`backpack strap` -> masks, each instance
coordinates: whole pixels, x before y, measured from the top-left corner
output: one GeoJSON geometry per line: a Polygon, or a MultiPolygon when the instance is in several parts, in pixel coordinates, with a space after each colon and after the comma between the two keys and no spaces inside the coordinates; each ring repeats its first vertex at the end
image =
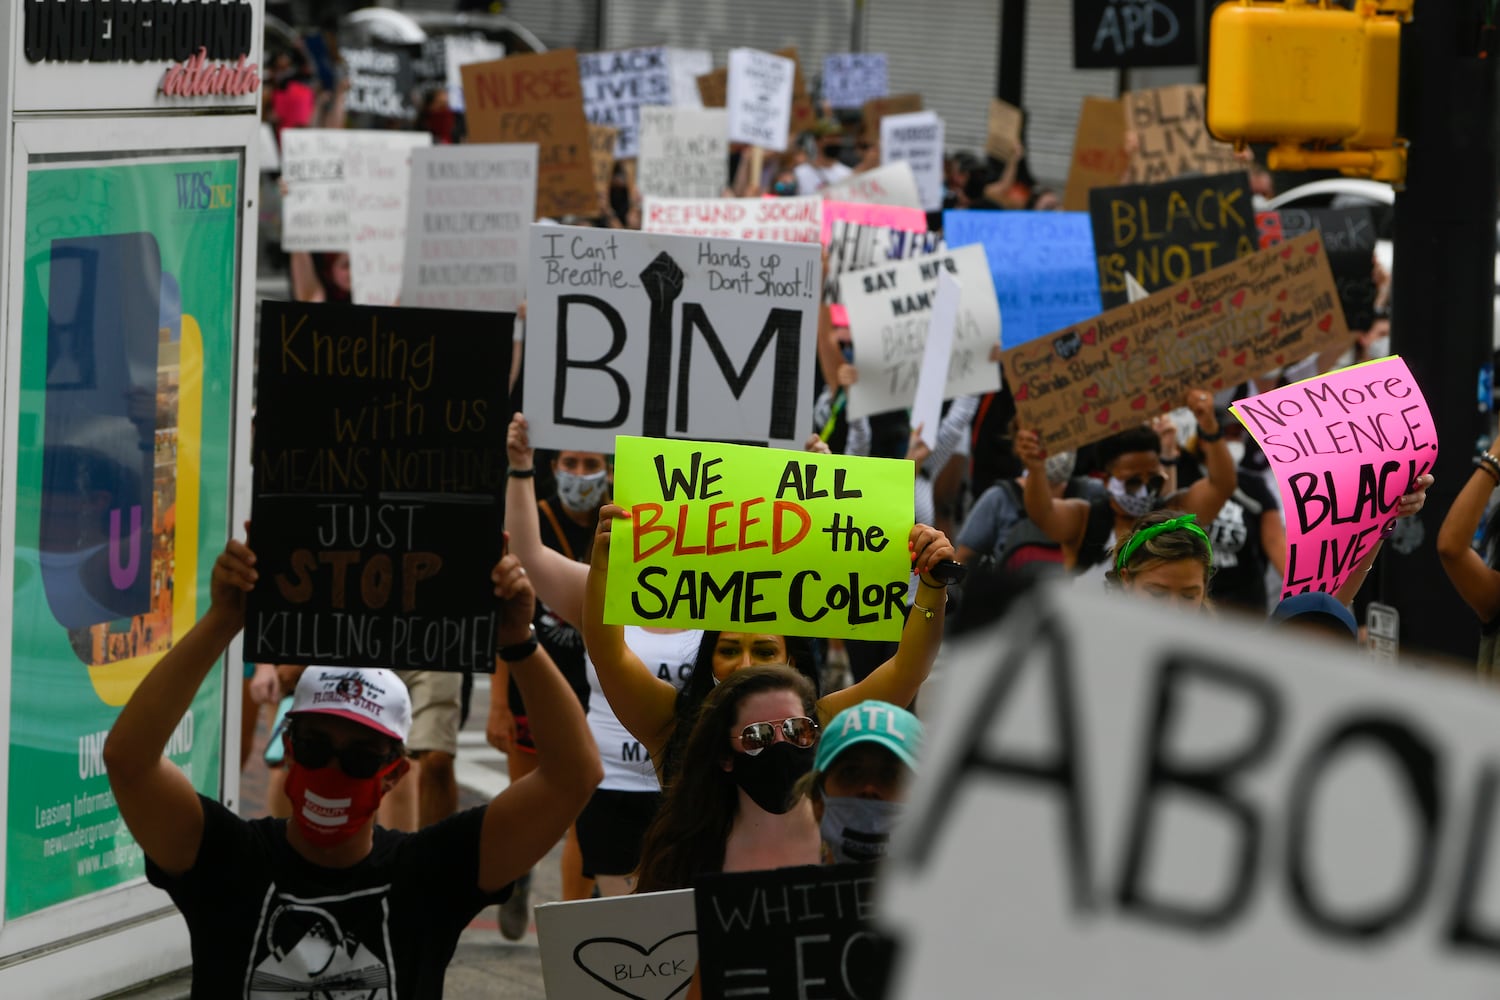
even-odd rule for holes
{"type": "Polygon", "coordinates": [[[549,521],[559,542],[562,553],[570,560],[577,561],[574,553],[566,535],[556,514],[547,500],[540,500],[537,505],[539,510],[549,521]]]}
{"type": "Polygon", "coordinates": [[[1114,529],[1114,514],[1108,499],[1098,498],[1091,500],[1083,539],[1079,547],[1075,571],[1081,571],[1103,562],[1106,557],[1105,548],[1114,529]]]}

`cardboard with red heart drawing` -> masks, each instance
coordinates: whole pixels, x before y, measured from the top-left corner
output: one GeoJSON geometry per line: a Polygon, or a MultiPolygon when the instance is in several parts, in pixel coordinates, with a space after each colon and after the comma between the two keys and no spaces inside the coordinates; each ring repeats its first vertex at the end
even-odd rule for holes
{"type": "Polygon", "coordinates": [[[1314,232],[1238,260],[1087,320],[1001,353],[1005,380],[1015,397],[1020,425],[1038,431],[1047,450],[1073,449],[1104,438],[1180,405],[1189,388],[1220,390],[1294,362],[1350,339],[1320,234],[1314,232]]]}
{"type": "Polygon", "coordinates": [[[618,1000],[622,996],[639,1000],[664,1000],[685,995],[699,961],[693,889],[539,905],[534,909],[546,995],[577,1000],[618,1000]]]}

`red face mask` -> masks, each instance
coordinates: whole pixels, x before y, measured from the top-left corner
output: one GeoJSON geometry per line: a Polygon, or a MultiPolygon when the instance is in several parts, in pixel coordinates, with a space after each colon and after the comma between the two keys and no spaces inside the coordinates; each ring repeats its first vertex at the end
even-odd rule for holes
{"type": "Polygon", "coordinates": [[[306,768],[289,758],[285,791],[293,806],[292,818],[308,841],[319,846],[335,846],[355,835],[376,811],[383,796],[383,781],[401,765],[401,760],[394,761],[370,778],[350,778],[336,764],[314,769],[306,768]]]}

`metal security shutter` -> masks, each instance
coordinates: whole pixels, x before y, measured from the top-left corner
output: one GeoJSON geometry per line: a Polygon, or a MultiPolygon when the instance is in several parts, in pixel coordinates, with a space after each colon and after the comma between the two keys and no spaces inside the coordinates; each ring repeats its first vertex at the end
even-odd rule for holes
{"type": "Polygon", "coordinates": [[[717,67],[726,66],[728,49],[743,46],[772,52],[791,45],[797,47],[799,61],[810,90],[815,90],[826,54],[850,50],[853,0],[759,0],[755,3],[732,0],[605,0],[602,48],[615,49],[662,44],[676,47],[711,50],[717,67]]]}
{"type": "Polygon", "coordinates": [[[504,9],[505,15],[519,22],[535,34],[551,49],[575,48],[580,51],[591,51],[598,47],[600,12],[600,0],[507,0],[504,9]]]}
{"type": "Polygon", "coordinates": [[[887,53],[891,94],[921,93],[926,109],[935,111],[945,120],[945,141],[948,149],[983,153],[987,134],[989,102],[996,92],[1000,44],[1000,3],[996,0],[867,0],[864,11],[865,27],[864,51],[887,53]]]}
{"type": "Polygon", "coordinates": [[[1026,113],[1025,140],[1027,164],[1038,180],[1060,187],[1066,182],[1081,103],[1085,96],[1119,97],[1119,70],[1077,70],[1073,68],[1072,4],[1063,0],[1027,0],[1024,49],[1023,102],[1026,113]]]}

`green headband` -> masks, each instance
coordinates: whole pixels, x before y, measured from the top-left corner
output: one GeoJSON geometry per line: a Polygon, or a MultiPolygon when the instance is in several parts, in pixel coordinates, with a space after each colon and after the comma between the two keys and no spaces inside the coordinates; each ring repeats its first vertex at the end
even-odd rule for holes
{"type": "Polygon", "coordinates": [[[1195,514],[1186,514],[1161,523],[1144,528],[1136,532],[1121,549],[1116,559],[1116,569],[1122,571],[1139,549],[1152,539],[1172,531],[1185,530],[1201,538],[1208,550],[1210,570],[1213,565],[1212,543],[1204,530],[1200,527],[1195,514]]]}

